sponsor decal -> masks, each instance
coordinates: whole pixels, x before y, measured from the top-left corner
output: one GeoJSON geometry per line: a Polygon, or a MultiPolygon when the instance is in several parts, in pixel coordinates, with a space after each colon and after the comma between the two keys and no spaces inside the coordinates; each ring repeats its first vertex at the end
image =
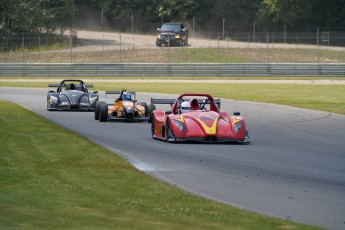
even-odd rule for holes
{"type": "Polygon", "coordinates": [[[214,117],[209,114],[208,114],[203,113],[199,114],[198,118],[196,118],[199,122],[203,128],[207,135],[212,135],[216,134],[216,129],[217,125],[218,117],[214,117]]]}
{"type": "Polygon", "coordinates": [[[243,120],[242,119],[241,117],[233,116],[231,118],[232,123],[235,124],[243,120]]]}
{"type": "Polygon", "coordinates": [[[184,123],[184,117],[182,116],[179,117],[174,119],[181,122],[182,123],[184,123]]]}

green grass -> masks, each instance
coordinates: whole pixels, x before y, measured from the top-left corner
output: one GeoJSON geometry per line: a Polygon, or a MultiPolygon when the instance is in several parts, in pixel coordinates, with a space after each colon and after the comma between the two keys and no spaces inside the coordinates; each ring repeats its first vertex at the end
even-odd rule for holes
{"type": "MultiPolygon", "coordinates": [[[[231,83],[183,83],[166,83],[162,82],[158,83],[136,82],[132,83],[124,82],[108,82],[106,83],[94,82],[94,89],[103,90],[127,89],[139,92],[149,92],[175,94],[187,92],[198,92],[209,93],[215,97],[225,98],[248,101],[261,102],[286,105],[317,110],[345,114],[345,85],[319,85],[279,84],[263,84],[231,83]]],[[[42,87],[46,88],[48,82],[0,82],[0,86],[42,87]]]]}
{"type": "MultiPolygon", "coordinates": [[[[78,52],[73,51],[72,56],[70,52],[36,52],[24,50],[24,58],[22,51],[12,52],[0,53],[0,61],[4,63],[36,63],[70,63],[72,57],[73,63],[267,63],[265,62],[275,63],[344,63],[345,59],[344,50],[329,50],[323,49],[319,50],[315,49],[291,48],[292,49],[270,48],[228,48],[224,47],[216,48],[182,48],[176,47],[170,48],[165,47],[157,49],[131,49],[113,50],[78,52]]],[[[61,43],[61,48],[67,44],[61,43]]],[[[55,48],[52,45],[51,49],[55,48]]]]}
{"type": "Polygon", "coordinates": [[[195,196],[155,179],[137,170],[120,157],[91,142],[82,136],[74,134],[15,104],[0,100],[0,146],[1,150],[0,161],[0,225],[2,229],[129,229],[307,229],[315,228],[297,224],[290,221],[272,218],[245,211],[226,205],[195,196]]]}

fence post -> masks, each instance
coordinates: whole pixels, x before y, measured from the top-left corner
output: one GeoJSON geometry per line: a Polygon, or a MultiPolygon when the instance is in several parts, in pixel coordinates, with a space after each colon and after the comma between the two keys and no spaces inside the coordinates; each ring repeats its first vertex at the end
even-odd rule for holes
{"type": "Polygon", "coordinates": [[[122,46],[121,48],[122,43],[121,38],[121,33],[119,33],[120,42],[119,47],[120,59],[120,63],[122,63],[122,48],[121,50],[122,46]]]}
{"type": "Polygon", "coordinates": [[[317,28],[317,43],[318,57],[318,64],[319,62],[320,57],[319,50],[320,52],[319,45],[319,28],[317,28]]]}
{"type": "Polygon", "coordinates": [[[24,33],[22,33],[22,63],[24,63],[24,48],[25,42],[24,37],[24,33]]]}
{"type": "Polygon", "coordinates": [[[220,46],[219,41],[220,43],[220,38],[218,35],[218,44],[217,57],[217,63],[219,63],[220,50],[220,46]]]}
{"type": "Polygon", "coordinates": [[[266,38],[267,42],[267,63],[271,62],[269,60],[269,34],[267,31],[267,40],[266,38]]]}
{"type": "Polygon", "coordinates": [[[256,22],[254,20],[253,25],[253,42],[255,42],[255,26],[256,22]]]}
{"type": "Polygon", "coordinates": [[[72,49],[73,45],[72,31],[70,29],[70,43],[69,41],[70,45],[70,63],[73,63],[73,47],[72,49]]]}
{"type": "Polygon", "coordinates": [[[134,13],[132,10],[132,15],[131,22],[132,24],[131,28],[132,36],[133,45],[132,49],[134,50],[135,45],[134,40],[135,40],[134,37],[134,13]]]}
{"type": "Polygon", "coordinates": [[[193,38],[195,38],[195,16],[193,16],[193,24],[192,22],[193,26],[193,38]]]}
{"type": "Polygon", "coordinates": [[[101,19],[102,29],[102,37],[103,35],[102,39],[103,38],[102,42],[103,50],[104,52],[104,8],[102,7],[101,19]]]}
{"type": "Polygon", "coordinates": [[[225,18],[223,18],[223,29],[222,33],[223,31],[222,40],[224,40],[225,34],[225,18]]]}

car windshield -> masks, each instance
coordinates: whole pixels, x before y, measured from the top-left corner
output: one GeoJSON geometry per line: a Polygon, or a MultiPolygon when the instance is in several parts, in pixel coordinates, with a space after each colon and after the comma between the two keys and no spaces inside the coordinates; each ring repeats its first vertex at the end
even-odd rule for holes
{"type": "Polygon", "coordinates": [[[179,31],[180,29],[179,25],[177,24],[164,24],[161,28],[161,30],[166,31],[179,31]]]}

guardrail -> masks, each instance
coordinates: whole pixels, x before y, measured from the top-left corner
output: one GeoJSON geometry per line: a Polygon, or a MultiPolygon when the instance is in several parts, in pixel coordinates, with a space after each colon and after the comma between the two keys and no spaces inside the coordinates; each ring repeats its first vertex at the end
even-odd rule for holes
{"type": "Polygon", "coordinates": [[[0,63],[0,76],[43,76],[47,77],[52,76],[345,76],[345,63],[338,64],[338,63],[327,64],[307,63],[261,63],[257,64],[245,63],[230,64],[220,63],[174,63],[170,64],[166,63],[128,63],[108,64],[82,63],[84,64],[64,63],[45,64],[18,63],[14,64],[10,63],[0,63]]]}

